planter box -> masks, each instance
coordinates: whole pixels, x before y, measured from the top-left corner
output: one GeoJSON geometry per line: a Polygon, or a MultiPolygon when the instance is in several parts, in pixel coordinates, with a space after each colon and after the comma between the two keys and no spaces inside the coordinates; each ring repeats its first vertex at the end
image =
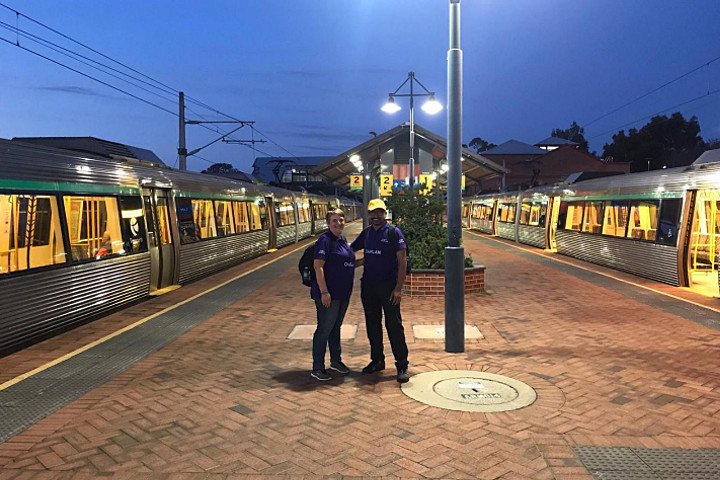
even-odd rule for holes
{"type": "MultiPolygon", "coordinates": [[[[407,276],[403,291],[405,295],[420,297],[441,297],[445,295],[445,270],[429,270],[417,269],[407,276]]],[[[474,265],[476,266],[464,269],[464,282],[465,294],[475,294],[484,292],[484,277],[485,265],[474,265]]]]}

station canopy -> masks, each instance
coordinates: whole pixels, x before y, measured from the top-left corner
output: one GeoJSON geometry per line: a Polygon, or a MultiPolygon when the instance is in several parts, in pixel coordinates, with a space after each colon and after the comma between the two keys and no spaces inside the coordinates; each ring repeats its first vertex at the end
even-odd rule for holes
{"type": "MultiPolygon", "coordinates": [[[[354,155],[358,155],[372,164],[379,162],[381,153],[395,146],[398,140],[409,140],[410,123],[406,122],[372,138],[312,168],[311,173],[321,176],[330,183],[342,186],[349,185],[350,175],[357,172],[357,168],[349,159],[354,155]]],[[[465,176],[466,185],[471,185],[485,179],[508,173],[505,169],[491,160],[473,152],[467,148],[462,147],[462,171],[465,176]]],[[[415,146],[431,153],[434,160],[441,162],[446,160],[447,139],[422,127],[416,123],[414,127],[415,133],[415,146]]],[[[401,159],[396,158],[395,163],[407,163],[407,158],[401,159]]],[[[409,143],[407,149],[409,155],[409,143]]]]}

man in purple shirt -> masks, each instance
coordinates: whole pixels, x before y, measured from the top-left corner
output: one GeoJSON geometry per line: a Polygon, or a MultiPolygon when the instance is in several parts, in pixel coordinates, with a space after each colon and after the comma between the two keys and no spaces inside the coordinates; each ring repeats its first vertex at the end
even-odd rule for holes
{"type": "Polygon", "coordinates": [[[395,360],[397,371],[397,382],[404,383],[409,380],[408,369],[408,349],[406,343],[400,310],[403,286],[405,281],[407,261],[406,254],[406,242],[400,229],[390,226],[386,221],[387,209],[385,203],[380,199],[374,199],[368,203],[368,217],[371,225],[355,239],[350,246],[354,251],[364,249],[363,265],[364,269],[361,284],[361,297],[365,314],[367,333],[371,348],[371,362],[363,369],[363,373],[368,374],[383,370],[385,366],[383,347],[382,316],[384,311],[386,328],[395,360]],[[394,229],[394,234],[390,232],[390,228],[394,229]]]}

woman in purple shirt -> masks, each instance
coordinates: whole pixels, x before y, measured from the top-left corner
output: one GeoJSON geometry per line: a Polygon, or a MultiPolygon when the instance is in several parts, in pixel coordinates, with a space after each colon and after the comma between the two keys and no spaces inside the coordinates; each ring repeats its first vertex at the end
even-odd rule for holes
{"type": "Polygon", "coordinates": [[[344,212],[339,209],[329,210],[326,219],[329,231],[321,235],[316,242],[314,254],[314,267],[316,278],[311,287],[311,297],[315,300],[317,315],[317,327],[313,337],[312,357],[313,361],[311,376],[323,382],[332,378],[325,368],[325,352],[328,345],[330,353],[330,369],[345,375],[350,372],[341,359],[340,330],[349,302],[353,287],[355,263],[355,253],[349,246],[342,234],[344,227],[344,212]]]}

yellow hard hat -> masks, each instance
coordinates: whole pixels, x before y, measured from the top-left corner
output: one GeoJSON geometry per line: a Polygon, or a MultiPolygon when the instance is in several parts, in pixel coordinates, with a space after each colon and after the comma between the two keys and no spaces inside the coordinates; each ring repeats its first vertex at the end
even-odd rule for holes
{"type": "Polygon", "coordinates": [[[377,209],[381,209],[385,211],[387,211],[387,209],[386,205],[382,199],[372,199],[368,204],[368,211],[372,211],[377,209]]]}

